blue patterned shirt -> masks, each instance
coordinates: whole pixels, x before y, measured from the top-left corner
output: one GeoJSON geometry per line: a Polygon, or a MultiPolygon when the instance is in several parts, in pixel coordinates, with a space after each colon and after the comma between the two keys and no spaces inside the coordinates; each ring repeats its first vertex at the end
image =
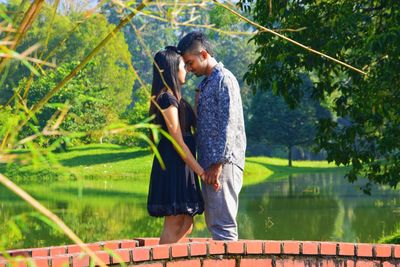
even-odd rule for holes
{"type": "Polygon", "coordinates": [[[199,85],[200,93],[198,103],[197,133],[198,155],[200,165],[205,169],[209,168],[211,164],[220,163],[233,163],[243,170],[244,169],[246,142],[243,114],[243,109],[239,85],[234,75],[224,67],[222,63],[218,63],[214,68],[210,76],[206,77],[199,85]]]}

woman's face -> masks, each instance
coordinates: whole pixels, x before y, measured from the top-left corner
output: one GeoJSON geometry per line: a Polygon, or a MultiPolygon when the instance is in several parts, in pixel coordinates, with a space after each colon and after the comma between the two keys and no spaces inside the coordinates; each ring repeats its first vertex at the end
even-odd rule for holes
{"type": "Polygon", "coordinates": [[[186,73],[185,65],[183,60],[181,56],[180,60],[178,72],[178,79],[181,84],[184,84],[185,83],[186,73]]]}

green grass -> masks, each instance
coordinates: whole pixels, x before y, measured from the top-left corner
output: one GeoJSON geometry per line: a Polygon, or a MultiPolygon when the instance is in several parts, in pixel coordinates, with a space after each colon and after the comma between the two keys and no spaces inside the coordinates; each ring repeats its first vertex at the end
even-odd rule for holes
{"type": "MultiPolygon", "coordinates": [[[[146,192],[153,159],[148,149],[134,148],[123,146],[108,144],[93,144],[70,148],[68,152],[54,154],[55,157],[59,164],[55,166],[50,166],[43,164],[38,167],[32,166],[20,166],[6,167],[6,165],[0,165],[0,172],[4,173],[14,180],[17,176],[17,182],[25,182],[42,181],[46,181],[46,176],[55,176],[59,175],[59,179],[99,179],[106,180],[110,179],[117,180],[136,180],[138,185],[137,191],[146,192]]],[[[289,175],[289,174],[302,173],[342,171],[344,168],[339,168],[332,164],[329,164],[325,161],[293,161],[293,167],[288,167],[286,159],[262,157],[247,157],[246,161],[244,179],[244,186],[258,183],[267,179],[276,178],[289,175]]]]}
{"type": "Polygon", "coordinates": [[[277,179],[292,174],[304,173],[327,172],[331,172],[342,171],[346,169],[343,167],[338,167],[332,163],[328,163],[327,161],[292,161],[292,167],[288,167],[288,160],[286,159],[265,157],[247,157],[246,162],[244,178],[244,185],[255,184],[267,179],[277,179]]]}

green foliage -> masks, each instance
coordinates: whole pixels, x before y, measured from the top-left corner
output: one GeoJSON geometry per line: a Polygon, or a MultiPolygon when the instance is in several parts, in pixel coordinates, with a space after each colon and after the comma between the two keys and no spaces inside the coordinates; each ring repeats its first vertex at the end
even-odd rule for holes
{"type": "MultiPolygon", "coordinates": [[[[54,62],[60,66],[66,63],[78,62],[88,55],[113,28],[114,26],[109,24],[104,16],[100,14],[95,14],[88,19],[84,17],[84,14],[73,14],[70,16],[64,16],[57,13],[49,6],[45,5],[38,18],[31,27],[19,48],[21,52],[36,44],[41,45],[35,54],[40,55],[44,58],[50,55],[48,61],[54,62]],[[72,29],[78,24],[80,24],[73,32],[72,29]]],[[[117,117],[130,103],[132,89],[134,81],[134,74],[130,68],[131,58],[128,48],[122,33],[117,33],[111,41],[96,56],[92,61],[91,69],[86,71],[86,75],[91,81],[91,87],[95,87],[102,91],[102,95],[108,95],[108,100],[110,103],[110,115],[117,117]]],[[[20,64],[12,64],[3,86],[0,90],[1,94],[0,103],[4,103],[10,98],[14,91],[19,90],[25,91],[26,87],[22,86],[20,82],[23,78],[29,77],[29,70],[24,67],[20,64]]],[[[46,76],[51,70],[45,68],[42,73],[42,76],[46,76]]],[[[50,83],[49,86],[54,86],[58,83],[50,83]]],[[[14,7],[8,6],[9,10],[14,7]]],[[[49,90],[53,88],[46,88],[49,90]]],[[[65,72],[66,75],[70,74],[65,72]]]]}
{"type": "Polygon", "coordinates": [[[133,125],[142,122],[149,117],[150,95],[150,88],[148,87],[142,87],[138,89],[133,93],[133,99],[131,107],[126,110],[122,117],[124,119],[126,119],[129,124],[133,125]]]}
{"type": "Polygon", "coordinates": [[[9,130],[15,128],[18,122],[18,116],[14,114],[11,107],[8,107],[0,106],[0,141],[3,139],[9,130]]]}
{"type": "Polygon", "coordinates": [[[382,237],[378,242],[378,243],[391,244],[400,244],[400,232],[398,229],[397,232],[394,233],[390,235],[382,237]]]}
{"type": "Polygon", "coordinates": [[[240,20],[241,19],[236,16],[228,11],[224,8],[219,6],[215,6],[209,11],[210,23],[219,29],[230,29],[233,27],[231,26],[239,25],[240,20]]]}
{"type": "MultiPolygon", "coordinates": [[[[366,1],[355,3],[351,1],[279,1],[272,1],[272,9],[262,1],[257,1],[253,9],[254,18],[259,23],[269,28],[288,29],[306,28],[296,32],[282,32],[287,36],[315,49],[345,61],[368,72],[366,76],[320,57],[268,33],[260,33],[252,39],[257,46],[258,58],[250,67],[245,80],[257,90],[272,90],[278,95],[282,95],[290,106],[298,106],[303,94],[299,87],[301,80],[298,73],[307,73],[313,80],[312,95],[314,99],[323,102],[330,106],[335,117],[320,120],[316,140],[319,148],[327,151],[328,160],[340,164],[353,166],[346,176],[351,181],[355,181],[358,176],[364,176],[372,183],[386,184],[395,187],[400,180],[400,144],[398,137],[400,133],[400,116],[398,110],[400,76],[394,71],[400,68],[399,26],[400,16],[400,1],[366,1]]],[[[367,183],[366,192],[370,189],[367,183]]]]}
{"type": "MultiPolygon", "coordinates": [[[[76,132],[89,133],[101,129],[106,125],[115,120],[115,115],[112,111],[114,109],[111,96],[103,88],[99,88],[94,78],[90,76],[92,70],[97,67],[95,63],[91,63],[87,67],[77,74],[73,80],[69,83],[59,92],[55,96],[50,99],[46,106],[36,116],[38,123],[37,128],[42,129],[47,125],[55,112],[65,106],[70,107],[69,112],[66,116],[61,125],[61,129],[71,133],[76,132]]],[[[61,64],[55,71],[48,71],[46,75],[34,80],[31,84],[28,96],[28,104],[32,106],[42,99],[47,93],[67,75],[68,75],[79,62],[61,64]]],[[[98,140],[96,135],[89,138],[86,142],[98,140]]],[[[31,133],[28,129],[22,132],[26,135],[31,133]]],[[[20,83],[26,84],[26,79],[20,83]]]]}
{"type": "Polygon", "coordinates": [[[274,146],[278,145],[287,147],[288,153],[289,166],[291,166],[292,156],[292,148],[296,146],[306,147],[313,144],[315,136],[316,129],[318,125],[318,118],[325,117],[329,117],[329,112],[325,110],[319,105],[307,97],[304,97],[301,104],[294,109],[289,107],[282,98],[274,95],[270,92],[257,92],[252,99],[249,113],[251,114],[247,126],[248,138],[254,142],[262,143],[274,146]]]}

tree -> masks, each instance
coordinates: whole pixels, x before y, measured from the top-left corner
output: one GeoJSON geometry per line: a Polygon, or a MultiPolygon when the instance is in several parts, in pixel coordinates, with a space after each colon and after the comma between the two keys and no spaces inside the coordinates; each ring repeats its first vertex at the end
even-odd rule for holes
{"type": "Polygon", "coordinates": [[[314,0],[302,1],[289,1],[277,0],[268,5],[263,1],[257,1],[252,10],[255,19],[259,24],[272,29],[301,29],[297,31],[285,31],[285,35],[315,49],[342,60],[367,72],[367,76],[324,59],[268,33],[261,33],[253,38],[257,48],[258,58],[250,67],[245,80],[255,88],[272,89],[277,95],[281,95],[292,106],[298,105],[303,94],[297,85],[301,83],[298,73],[309,74],[313,81],[312,97],[330,107],[335,116],[331,118],[320,119],[316,137],[318,148],[326,150],[329,161],[333,161],[337,164],[350,165],[350,170],[347,174],[348,181],[355,181],[359,175],[370,179],[365,188],[368,193],[371,183],[387,184],[395,188],[400,180],[400,143],[398,137],[400,133],[400,115],[398,106],[400,93],[400,76],[397,71],[400,67],[399,25],[400,15],[400,1],[318,1],[314,0]],[[340,117],[349,123],[340,124],[340,117]]]}
{"type": "Polygon", "coordinates": [[[258,91],[252,98],[251,106],[249,111],[250,115],[247,130],[250,140],[256,140],[262,143],[285,146],[288,151],[288,165],[292,167],[292,148],[296,146],[306,146],[314,143],[315,134],[318,123],[318,118],[330,116],[329,112],[318,104],[306,97],[303,98],[301,104],[294,109],[289,107],[282,97],[276,96],[269,92],[262,92],[258,91]]]}
{"type": "MultiPolygon", "coordinates": [[[[53,18],[54,11],[50,6],[45,5],[40,14],[38,19],[33,23],[29,33],[18,48],[20,51],[24,51],[28,48],[36,44],[41,44],[40,48],[37,50],[36,55],[46,57],[51,53],[54,53],[48,60],[60,65],[64,63],[75,61],[79,61],[83,58],[112,30],[113,26],[108,23],[104,15],[100,14],[96,14],[87,19],[82,13],[73,13],[67,16],[56,13],[53,18]],[[72,33],[70,29],[79,22],[83,22],[72,33]],[[48,31],[43,31],[43,29],[48,29],[48,31]],[[51,21],[53,24],[49,27],[51,21]]],[[[93,86],[102,90],[104,94],[109,96],[108,100],[112,103],[110,111],[118,116],[118,114],[123,112],[130,101],[129,101],[135,77],[133,72],[130,67],[131,61],[131,55],[122,33],[118,33],[99,53],[92,61],[92,66],[90,70],[87,74],[92,80],[93,86]]],[[[26,67],[21,64],[10,64],[11,66],[4,82],[4,86],[0,88],[0,103],[6,103],[21,84],[20,79],[30,76],[30,72],[26,67]]],[[[15,7],[10,4],[6,8],[13,10],[15,7]]],[[[31,106],[36,103],[30,102],[31,106]]],[[[44,68],[45,72],[49,68],[44,68]]]]}
{"type": "MultiPolygon", "coordinates": [[[[64,104],[69,105],[69,111],[60,126],[62,130],[73,133],[89,133],[89,139],[84,140],[85,142],[98,141],[99,136],[93,136],[94,131],[99,130],[115,121],[114,114],[109,111],[113,110],[112,103],[109,96],[101,92],[102,88],[97,87],[93,77],[90,76],[93,68],[96,68],[95,63],[90,63],[85,69],[78,73],[74,80],[67,84],[64,89],[51,98],[47,105],[36,116],[38,122],[36,126],[38,129],[42,129],[49,123],[51,118],[57,109],[62,109],[64,104]]],[[[29,102],[34,103],[42,99],[49,89],[62,80],[79,62],[63,63],[54,71],[48,72],[46,76],[42,76],[31,84],[28,99],[29,102]]],[[[25,135],[34,134],[27,128],[24,132],[25,135]]],[[[20,82],[25,83],[26,79],[20,82]]],[[[43,141],[48,143],[48,140],[43,141]]]]}

